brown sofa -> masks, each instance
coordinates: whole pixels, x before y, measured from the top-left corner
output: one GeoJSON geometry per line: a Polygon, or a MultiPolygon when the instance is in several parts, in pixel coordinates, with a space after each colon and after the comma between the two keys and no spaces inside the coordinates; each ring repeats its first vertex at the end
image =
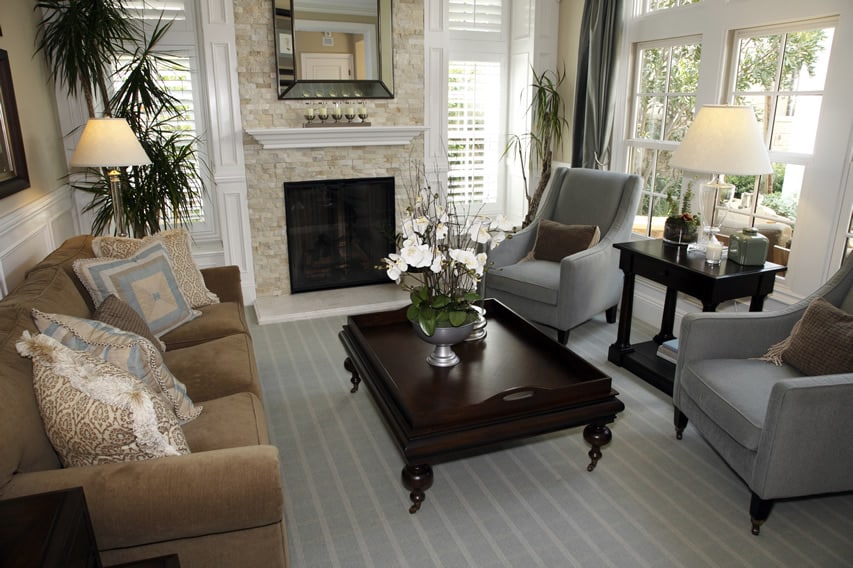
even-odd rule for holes
{"type": "Polygon", "coordinates": [[[176,553],[183,568],[225,566],[287,566],[287,554],[282,489],[277,448],[269,444],[260,386],[244,309],[238,268],[220,267],[202,270],[206,286],[220,297],[221,303],[199,308],[204,314],[165,335],[165,364],[185,385],[192,400],[203,405],[203,413],[183,427],[192,454],[137,462],[62,468],[43,427],[32,386],[32,362],[16,353],[15,344],[24,330],[38,333],[30,315],[33,307],[45,312],[91,318],[95,308],[70,266],[76,258],[92,258],[91,235],[71,238],[28,272],[25,281],[0,302],[0,432],[3,442],[0,452],[0,500],[82,485],[104,566],[176,553]]]}

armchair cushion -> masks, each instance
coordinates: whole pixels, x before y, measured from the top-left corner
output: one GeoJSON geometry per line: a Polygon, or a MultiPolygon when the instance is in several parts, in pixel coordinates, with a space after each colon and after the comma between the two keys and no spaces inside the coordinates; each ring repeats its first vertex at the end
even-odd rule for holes
{"type": "Polygon", "coordinates": [[[556,262],[560,261],[565,257],[590,248],[599,242],[601,234],[598,225],[568,225],[542,218],[538,226],[536,239],[533,249],[527,259],[533,259],[556,262]]]}
{"type": "Polygon", "coordinates": [[[489,286],[493,289],[528,298],[534,301],[556,306],[560,287],[560,273],[559,266],[552,262],[535,259],[491,270],[487,277],[489,286]]]}
{"type": "Polygon", "coordinates": [[[853,372],[853,314],[846,313],[822,298],[817,298],[810,303],[798,325],[792,331],[787,348],[782,353],[782,360],[810,376],[853,372]]]}
{"type": "Polygon", "coordinates": [[[681,372],[680,389],[701,408],[707,416],[741,446],[753,451],[757,449],[761,433],[764,427],[768,400],[774,385],[781,380],[801,376],[797,370],[787,365],[776,367],[757,360],[729,359],[706,359],[691,364],[681,372]]]}

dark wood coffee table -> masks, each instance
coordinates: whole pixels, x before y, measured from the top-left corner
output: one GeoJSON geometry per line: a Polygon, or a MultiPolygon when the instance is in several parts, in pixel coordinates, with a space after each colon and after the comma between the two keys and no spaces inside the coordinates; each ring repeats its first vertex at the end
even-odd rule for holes
{"type": "Polygon", "coordinates": [[[483,340],[453,346],[462,363],[450,368],[435,368],[424,362],[433,347],[418,339],[405,315],[405,309],[349,317],[339,336],[348,356],[344,365],[352,374],[352,393],[357,391],[362,380],[366,383],[406,462],[402,472],[402,483],[410,492],[412,514],[418,511],[433,480],[432,465],[502,442],[582,425],[584,438],[590,445],[588,470],[592,472],[601,456],[601,448],[612,440],[608,426],[625,407],[611,387],[611,378],[570,350],[552,339],[498,301],[486,300],[487,336],[483,340]]]}

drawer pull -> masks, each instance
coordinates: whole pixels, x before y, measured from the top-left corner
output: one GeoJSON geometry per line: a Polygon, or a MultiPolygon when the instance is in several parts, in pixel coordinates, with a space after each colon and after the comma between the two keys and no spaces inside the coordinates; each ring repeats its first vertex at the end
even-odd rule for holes
{"type": "Polygon", "coordinates": [[[517,392],[509,394],[503,397],[503,401],[509,402],[521,400],[534,396],[534,391],[520,391],[522,392],[517,392]]]}

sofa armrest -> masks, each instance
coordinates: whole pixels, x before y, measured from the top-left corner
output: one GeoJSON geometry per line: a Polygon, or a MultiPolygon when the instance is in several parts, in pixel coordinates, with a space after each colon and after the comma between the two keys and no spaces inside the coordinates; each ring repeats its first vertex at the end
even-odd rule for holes
{"type": "Polygon", "coordinates": [[[783,380],[774,385],[769,398],[764,428],[759,442],[751,487],[763,498],[768,499],[853,490],[853,445],[849,442],[853,434],[853,372],[833,375],[809,376],[783,380]]]}
{"type": "Polygon", "coordinates": [[[228,266],[203,268],[201,272],[205,282],[206,287],[212,292],[216,294],[222,302],[237,302],[243,305],[243,299],[239,267],[232,265],[228,266]]]}
{"type": "Polygon", "coordinates": [[[279,523],[283,517],[283,498],[277,447],[261,445],[217,450],[138,462],[118,463],[16,474],[3,491],[3,499],[78,486],[83,487],[98,546],[103,550],[240,530],[279,523]]]}

